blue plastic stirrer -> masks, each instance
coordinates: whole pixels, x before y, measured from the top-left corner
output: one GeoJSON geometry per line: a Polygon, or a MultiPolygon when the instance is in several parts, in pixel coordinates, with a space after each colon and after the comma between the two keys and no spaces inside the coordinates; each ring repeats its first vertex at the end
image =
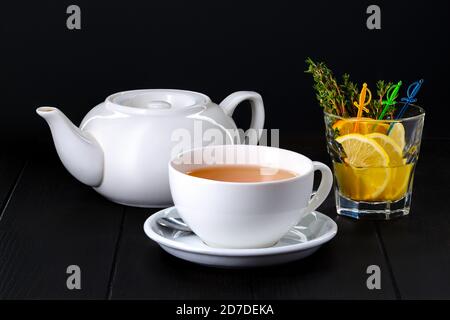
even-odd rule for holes
{"type": "MultiPolygon", "coordinates": [[[[406,111],[409,105],[417,101],[416,96],[420,89],[424,81],[423,79],[418,80],[420,81],[416,81],[409,85],[408,89],[407,90],[407,97],[405,97],[401,98],[401,101],[405,103],[404,104],[403,106],[396,116],[395,119],[401,119],[404,114],[406,111]]],[[[394,124],[392,122],[388,130],[387,135],[390,132],[394,124]]]]}

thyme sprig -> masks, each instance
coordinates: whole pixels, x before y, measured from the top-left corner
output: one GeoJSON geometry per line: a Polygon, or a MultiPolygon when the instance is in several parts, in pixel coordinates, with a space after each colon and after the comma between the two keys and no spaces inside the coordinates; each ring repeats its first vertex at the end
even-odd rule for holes
{"type": "MultiPolygon", "coordinates": [[[[313,77],[316,96],[319,103],[325,112],[344,117],[355,117],[358,109],[354,107],[353,102],[358,100],[359,92],[358,85],[351,81],[349,74],[343,74],[341,83],[338,83],[331,70],[322,62],[314,62],[309,56],[306,60],[307,68],[306,73],[310,73],[313,77]]],[[[370,111],[363,116],[377,119],[382,111],[382,102],[384,97],[392,82],[387,82],[380,80],[376,83],[378,98],[373,98],[367,108],[370,111]]],[[[391,109],[389,116],[391,117],[395,109],[391,109]]]]}

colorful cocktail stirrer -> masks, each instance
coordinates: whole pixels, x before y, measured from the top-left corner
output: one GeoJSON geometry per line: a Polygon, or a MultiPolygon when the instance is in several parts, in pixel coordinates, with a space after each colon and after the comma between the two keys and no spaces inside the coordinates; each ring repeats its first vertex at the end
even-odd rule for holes
{"type": "MultiPolygon", "coordinates": [[[[404,104],[403,106],[396,116],[395,119],[401,119],[406,111],[409,105],[417,101],[416,96],[420,89],[424,81],[423,79],[418,80],[420,81],[416,81],[409,85],[408,89],[407,90],[407,97],[405,97],[401,98],[401,101],[405,103],[404,104]]],[[[387,133],[389,134],[394,124],[395,123],[391,123],[387,133]]]]}
{"type": "Polygon", "coordinates": [[[411,84],[410,85],[407,90],[407,97],[402,98],[401,101],[405,103],[404,105],[398,114],[397,113],[396,119],[400,119],[403,115],[410,104],[415,102],[417,101],[416,96],[420,89],[424,81],[423,79],[420,80],[415,82],[411,84]]]}
{"type": "MultiPolygon", "coordinates": [[[[362,116],[363,111],[368,112],[369,110],[364,106],[366,106],[370,103],[372,96],[371,92],[367,87],[367,83],[364,83],[359,96],[359,102],[354,101],[354,106],[358,108],[357,117],[359,121],[362,116]],[[368,98],[366,102],[366,94],[368,94],[368,98]]],[[[358,128],[359,124],[356,120],[354,127],[354,132],[358,132],[358,128]]]]}
{"type": "Polygon", "coordinates": [[[397,103],[395,100],[398,96],[399,90],[402,84],[402,81],[399,81],[396,85],[392,86],[387,90],[386,95],[387,100],[381,101],[384,106],[384,107],[378,119],[379,120],[383,119],[386,114],[391,108],[391,107],[397,103]]]}

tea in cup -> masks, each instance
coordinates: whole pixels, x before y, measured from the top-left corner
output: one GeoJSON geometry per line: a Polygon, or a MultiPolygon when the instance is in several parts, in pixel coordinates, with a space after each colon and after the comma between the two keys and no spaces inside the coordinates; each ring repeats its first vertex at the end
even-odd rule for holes
{"type": "Polygon", "coordinates": [[[296,152],[272,147],[248,145],[219,145],[190,150],[180,154],[169,162],[169,183],[174,203],[181,217],[197,235],[209,246],[225,248],[260,248],[273,246],[279,240],[305,215],[315,210],[328,196],[333,180],[331,171],[327,166],[319,162],[315,162],[296,152]],[[321,171],[322,176],[318,191],[312,196],[315,170],[321,171]]]}

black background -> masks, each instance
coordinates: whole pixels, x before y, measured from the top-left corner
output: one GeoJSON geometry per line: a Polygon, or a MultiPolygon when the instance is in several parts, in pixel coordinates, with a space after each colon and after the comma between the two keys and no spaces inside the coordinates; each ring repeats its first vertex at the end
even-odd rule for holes
{"type": "MultiPolygon", "coordinates": [[[[18,1],[2,3],[1,32],[1,72],[2,112],[0,129],[3,138],[15,141],[29,141],[38,137],[50,139],[47,125],[33,112],[37,106],[46,105],[60,107],[76,125],[90,109],[110,94],[122,90],[142,88],[180,88],[206,93],[217,103],[236,90],[255,90],[263,96],[266,109],[266,128],[279,128],[281,141],[284,134],[296,134],[304,136],[324,134],[320,107],[316,103],[310,75],[304,73],[306,56],[324,61],[339,75],[346,71],[359,83],[366,81],[373,87],[377,79],[410,82],[423,77],[426,81],[420,93],[418,103],[427,110],[425,137],[450,137],[448,129],[449,87],[447,76],[450,70],[449,23],[450,2],[446,1],[287,1],[185,1],[177,0],[127,1],[18,1]],[[366,26],[366,9],[371,3],[381,6],[382,30],[368,30],[366,26]],[[81,30],[67,30],[66,25],[66,9],[72,3],[81,7],[81,30]]],[[[235,114],[239,126],[246,128],[249,120],[249,108],[240,107],[235,114]]]]}
{"type": "MultiPolygon", "coordinates": [[[[326,299],[446,299],[450,297],[449,212],[446,200],[450,192],[450,167],[449,100],[449,1],[250,1],[134,1],[20,1],[1,2],[0,80],[1,84],[0,151],[0,299],[326,299]],[[333,195],[319,209],[337,222],[339,231],[335,239],[307,259],[276,267],[246,270],[227,270],[208,268],[182,261],[165,253],[141,231],[145,219],[159,209],[133,208],[114,204],[72,178],[61,164],[55,151],[47,124],[35,112],[36,107],[46,105],[60,107],[77,125],[90,109],[111,93],[136,88],[176,88],[200,91],[217,103],[235,90],[254,90],[262,94],[266,109],[266,128],[280,128],[280,146],[305,154],[312,159],[330,164],[324,139],[322,113],[315,99],[310,75],[304,73],[306,56],[325,61],[338,75],[348,71],[358,83],[366,81],[373,88],[376,79],[411,82],[423,77],[426,81],[419,95],[419,102],[427,111],[424,139],[415,178],[412,212],[409,216],[393,221],[357,221],[337,216],[333,195]],[[74,263],[82,267],[82,290],[67,290],[65,269],[74,263]],[[382,269],[382,290],[366,290],[366,267],[374,263],[382,269]],[[66,29],[66,9],[71,3],[81,6],[82,29],[73,31],[66,29]],[[366,9],[371,3],[381,6],[382,30],[366,29],[366,9]],[[21,147],[38,140],[37,149],[21,147]],[[9,148],[5,140],[20,149],[9,148]]],[[[235,111],[238,124],[245,128],[249,120],[249,108],[242,106],[235,111]]]]}

